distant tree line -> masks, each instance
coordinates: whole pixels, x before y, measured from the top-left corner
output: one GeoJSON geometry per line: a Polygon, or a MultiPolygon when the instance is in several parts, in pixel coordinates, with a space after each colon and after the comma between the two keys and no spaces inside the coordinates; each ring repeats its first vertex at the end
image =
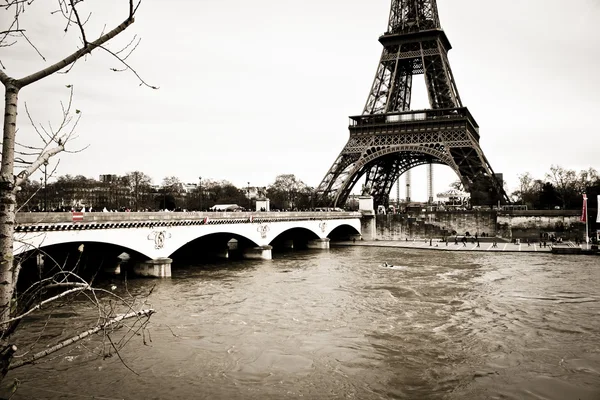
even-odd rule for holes
{"type": "Polygon", "coordinates": [[[153,185],[151,177],[140,171],[133,171],[122,176],[108,175],[109,179],[98,180],[80,175],[74,176],[68,175],[60,176],[50,182],[44,182],[44,178],[37,180],[28,180],[22,185],[17,197],[19,211],[67,211],[84,208],[94,211],[126,211],[191,210],[189,211],[207,210],[216,205],[225,204],[236,204],[247,209],[254,209],[256,199],[262,197],[270,198],[271,210],[299,210],[311,208],[312,196],[312,189],[292,174],[278,175],[273,183],[266,187],[237,187],[227,180],[204,179],[195,184],[185,184],[176,176],[165,177],[160,185],[153,185]]]}
{"type": "MultiPolygon", "coordinates": [[[[26,180],[17,195],[19,211],[69,211],[74,208],[91,207],[94,211],[111,210],[120,211],[129,210],[133,211],[182,210],[207,210],[216,205],[223,204],[236,204],[247,209],[254,209],[256,199],[263,197],[269,198],[272,210],[305,210],[314,208],[313,189],[300,180],[293,174],[283,174],[276,176],[274,182],[265,187],[238,187],[226,180],[203,179],[196,184],[185,184],[176,176],[165,177],[160,185],[153,185],[151,177],[140,171],[133,171],[122,176],[110,175],[110,179],[97,180],[80,175],[74,176],[68,175],[60,176],[51,182],[44,182],[43,178],[39,180],[26,180]]],[[[514,204],[522,204],[531,209],[576,209],[581,208],[582,194],[586,192],[591,196],[600,191],[600,176],[594,168],[578,172],[553,165],[543,179],[536,179],[529,172],[519,175],[519,188],[510,195],[514,204]]]]}
{"type": "Polygon", "coordinates": [[[592,196],[600,192],[600,176],[594,168],[583,170],[578,173],[574,170],[566,169],[557,165],[552,165],[549,172],[545,174],[544,179],[536,179],[529,172],[519,175],[519,185],[517,190],[512,193],[511,198],[514,203],[526,205],[529,209],[552,209],[556,208],[567,209],[577,209],[582,207],[582,194],[587,193],[588,196],[592,196]]]}

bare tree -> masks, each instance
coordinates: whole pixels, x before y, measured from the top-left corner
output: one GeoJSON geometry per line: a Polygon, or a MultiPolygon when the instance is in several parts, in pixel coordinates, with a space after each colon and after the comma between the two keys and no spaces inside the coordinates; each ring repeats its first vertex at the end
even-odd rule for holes
{"type": "MultiPolygon", "coordinates": [[[[16,213],[16,194],[28,177],[43,165],[47,165],[50,159],[65,150],[68,143],[73,137],[74,130],[81,115],[79,110],[72,108],[72,87],[68,86],[70,90],[69,100],[66,104],[62,104],[63,116],[61,123],[56,129],[46,128],[36,125],[26,109],[28,115],[41,141],[39,147],[22,144],[17,141],[17,127],[18,97],[22,89],[58,72],[68,72],[78,60],[95,50],[100,49],[114,57],[124,66],[123,70],[128,70],[134,73],[141,83],[152,88],[129,65],[126,60],[140,41],[134,38],[124,49],[117,51],[110,50],[105,44],[133,24],[135,15],[140,3],[129,0],[125,3],[123,21],[91,41],[85,27],[91,15],[81,15],[81,6],[84,0],[56,0],[58,9],[53,15],[64,18],[64,31],[75,30],[78,34],[81,45],[73,50],[70,55],[29,75],[19,78],[8,75],[2,59],[0,59],[0,81],[5,88],[4,119],[0,175],[0,336],[3,342],[0,348],[0,365],[7,366],[12,358],[14,346],[8,342],[8,337],[14,330],[10,321],[17,321],[16,309],[12,306],[20,265],[13,257],[13,237],[16,213]]],[[[27,43],[46,61],[21,23],[25,10],[40,2],[33,0],[6,0],[0,7],[1,21],[6,27],[0,26],[0,48],[7,48],[20,41],[27,43]]],[[[0,368],[0,379],[4,376],[5,368],[0,368]]]]}
{"type": "Polygon", "coordinates": [[[276,177],[275,182],[268,187],[268,195],[278,207],[293,209],[298,207],[298,201],[301,194],[310,193],[310,190],[304,182],[296,178],[294,174],[281,174],[276,177]]]}
{"type": "Polygon", "coordinates": [[[577,178],[577,189],[579,193],[585,193],[587,187],[595,184],[600,183],[600,176],[597,171],[592,167],[588,168],[590,169],[580,171],[577,178]]]}
{"type": "Polygon", "coordinates": [[[124,176],[124,180],[131,193],[133,197],[134,205],[134,210],[137,211],[139,210],[142,199],[149,193],[152,180],[148,175],[140,171],[135,171],[128,173],[124,176]]]}
{"type": "Polygon", "coordinates": [[[535,186],[535,180],[529,172],[518,175],[519,185],[519,189],[512,193],[513,201],[531,206],[533,202],[532,199],[532,194],[534,190],[535,186]]]}
{"type": "Polygon", "coordinates": [[[546,178],[555,188],[562,204],[562,208],[566,210],[569,197],[569,195],[575,192],[577,184],[577,176],[575,170],[569,170],[557,165],[551,165],[550,172],[546,174],[546,178]]]}

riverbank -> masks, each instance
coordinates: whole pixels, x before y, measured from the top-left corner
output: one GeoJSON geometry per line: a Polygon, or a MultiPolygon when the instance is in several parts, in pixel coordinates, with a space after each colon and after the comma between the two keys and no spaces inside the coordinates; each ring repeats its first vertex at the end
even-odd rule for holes
{"type": "Polygon", "coordinates": [[[520,243],[518,244],[506,242],[496,242],[496,247],[494,247],[494,242],[466,243],[450,241],[450,242],[433,241],[422,239],[423,240],[403,241],[382,240],[368,241],[352,241],[336,242],[335,246],[360,246],[383,247],[390,247],[444,251],[472,251],[495,252],[531,252],[529,253],[541,252],[550,254],[552,248],[549,244],[545,247],[537,243],[520,243]]]}

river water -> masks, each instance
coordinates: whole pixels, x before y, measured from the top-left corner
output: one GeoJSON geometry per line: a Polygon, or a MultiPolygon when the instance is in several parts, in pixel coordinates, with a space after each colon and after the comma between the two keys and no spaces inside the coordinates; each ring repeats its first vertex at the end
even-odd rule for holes
{"type": "MultiPolygon", "coordinates": [[[[328,251],[304,251],[276,254],[271,261],[234,261],[198,266],[173,266],[173,278],[161,280],[138,279],[129,282],[129,292],[141,295],[156,286],[146,301],[158,311],[151,319],[145,345],[141,337],[134,337],[120,354],[128,368],[116,357],[101,359],[91,353],[99,344],[98,337],[84,342],[41,363],[11,371],[3,383],[4,388],[17,377],[21,383],[13,399],[278,399],[287,398],[340,399],[600,399],[600,259],[589,256],[558,256],[549,254],[445,252],[357,246],[334,248],[328,251]],[[378,266],[383,260],[395,264],[394,269],[378,266]]],[[[60,308],[48,309],[27,321],[20,333],[20,348],[37,339],[49,313],[53,314],[37,347],[55,334],[65,337],[80,331],[94,320],[94,310],[80,301],[65,302],[60,308]]],[[[116,292],[125,295],[123,284],[118,282],[116,292]]]]}

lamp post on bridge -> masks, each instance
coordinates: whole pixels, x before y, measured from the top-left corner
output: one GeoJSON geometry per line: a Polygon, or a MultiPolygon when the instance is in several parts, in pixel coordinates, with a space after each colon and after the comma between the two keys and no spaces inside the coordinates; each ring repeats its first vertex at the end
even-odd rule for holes
{"type": "Polygon", "coordinates": [[[44,161],[44,211],[47,212],[47,170],[48,160],[44,161]]]}
{"type": "Polygon", "coordinates": [[[199,180],[199,211],[202,211],[202,204],[203,200],[202,189],[202,178],[200,175],[199,180]]]}
{"type": "Polygon", "coordinates": [[[249,203],[248,208],[248,210],[251,211],[251,206],[252,202],[251,204],[250,191],[250,182],[247,182],[248,186],[247,187],[248,205],[249,203]]]}

